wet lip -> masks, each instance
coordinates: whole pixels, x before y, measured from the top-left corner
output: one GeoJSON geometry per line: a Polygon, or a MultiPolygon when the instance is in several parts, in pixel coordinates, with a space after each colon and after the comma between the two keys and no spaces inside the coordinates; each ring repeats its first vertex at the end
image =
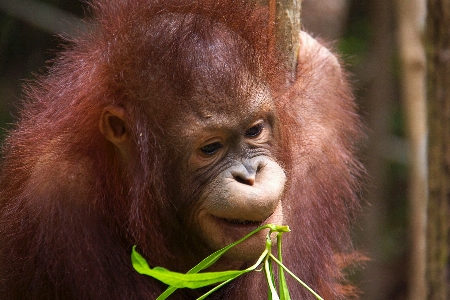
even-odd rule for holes
{"type": "MultiPolygon", "coordinates": [[[[270,217],[264,220],[257,220],[259,221],[251,220],[228,218],[224,218],[212,215],[209,215],[210,221],[210,225],[217,229],[220,240],[220,248],[225,247],[225,246],[237,241],[259,227],[270,221],[270,217]]],[[[259,232],[252,237],[253,242],[260,240],[263,245],[267,231],[265,230],[259,232]]]]}
{"type": "Polygon", "coordinates": [[[254,226],[258,226],[263,223],[261,222],[263,221],[253,221],[249,220],[231,219],[221,219],[224,221],[230,223],[234,225],[241,226],[245,226],[249,225],[254,226]]]}
{"type": "Polygon", "coordinates": [[[251,230],[255,229],[260,226],[263,225],[266,220],[258,221],[241,219],[223,218],[213,216],[214,219],[230,229],[242,229],[251,230]]]}

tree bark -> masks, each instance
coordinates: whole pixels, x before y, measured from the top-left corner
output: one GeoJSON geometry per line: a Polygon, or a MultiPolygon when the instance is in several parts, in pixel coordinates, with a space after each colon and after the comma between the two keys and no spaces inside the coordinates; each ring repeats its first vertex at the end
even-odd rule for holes
{"type": "Polygon", "coordinates": [[[428,299],[439,300],[450,299],[449,277],[450,209],[450,89],[450,0],[428,0],[428,18],[427,22],[428,28],[427,40],[428,48],[428,74],[429,122],[430,129],[429,146],[429,189],[428,224],[428,267],[427,271],[428,299]]]}
{"type": "Polygon", "coordinates": [[[402,88],[402,97],[406,119],[406,123],[409,146],[409,210],[409,219],[411,251],[409,267],[408,296],[409,300],[417,300],[426,299],[427,288],[425,283],[426,263],[426,213],[428,198],[428,189],[427,142],[426,86],[426,61],[423,43],[423,37],[425,26],[426,5],[425,0],[397,0],[398,34],[402,72],[401,80],[402,88]]]}
{"type": "Polygon", "coordinates": [[[299,41],[301,25],[300,21],[301,5],[302,0],[256,0],[264,5],[268,5],[269,9],[269,37],[274,37],[270,39],[269,47],[270,51],[276,51],[283,56],[283,60],[290,75],[289,80],[294,80],[297,63],[297,58],[299,50],[299,41]]]}

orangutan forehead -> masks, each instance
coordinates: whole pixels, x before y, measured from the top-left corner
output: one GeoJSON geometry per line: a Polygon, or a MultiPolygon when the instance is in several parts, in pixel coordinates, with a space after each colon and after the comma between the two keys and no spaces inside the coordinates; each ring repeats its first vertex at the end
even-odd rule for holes
{"type": "Polygon", "coordinates": [[[255,93],[250,95],[242,94],[238,95],[236,98],[214,99],[211,101],[207,101],[196,109],[195,114],[198,117],[202,119],[209,117],[211,115],[225,115],[229,118],[232,117],[240,119],[245,119],[249,117],[253,117],[254,115],[263,114],[268,111],[272,110],[274,106],[270,94],[262,90],[255,90],[255,93]]]}
{"type": "Polygon", "coordinates": [[[204,127],[213,130],[219,127],[226,128],[224,127],[237,128],[243,124],[247,124],[254,121],[258,118],[265,118],[270,115],[274,114],[275,106],[268,88],[262,85],[256,86],[252,88],[253,93],[242,93],[236,98],[232,98],[226,95],[216,94],[207,96],[202,98],[200,95],[188,100],[181,111],[181,114],[177,116],[173,115],[173,123],[179,123],[180,118],[186,122],[193,125],[183,129],[182,135],[189,136],[193,133],[189,132],[194,128],[204,127]]]}

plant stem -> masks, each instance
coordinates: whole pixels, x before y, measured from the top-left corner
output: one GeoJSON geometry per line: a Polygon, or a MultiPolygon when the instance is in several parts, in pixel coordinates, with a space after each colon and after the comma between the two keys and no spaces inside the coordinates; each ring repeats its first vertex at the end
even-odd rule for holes
{"type": "Polygon", "coordinates": [[[295,279],[313,294],[316,298],[320,300],[325,300],[321,297],[312,289],[305,283],[301,280],[286,267],[275,257],[271,254],[268,255],[281,267],[287,272],[295,279]]]}

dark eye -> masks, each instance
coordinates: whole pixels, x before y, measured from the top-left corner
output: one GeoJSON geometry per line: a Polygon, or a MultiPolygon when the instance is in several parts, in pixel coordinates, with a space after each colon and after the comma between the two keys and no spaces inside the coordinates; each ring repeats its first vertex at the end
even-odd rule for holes
{"type": "Polygon", "coordinates": [[[221,143],[219,142],[215,142],[210,144],[209,144],[202,147],[200,149],[204,154],[211,155],[215,153],[218,150],[223,147],[221,143]]]}
{"type": "Polygon", "coordinates": [[[259,124],[252,127],[245,132],[245,136],[250,137],[255,137],[259,135],[262,132],[263,126],[262,124],[259,124]]]}

